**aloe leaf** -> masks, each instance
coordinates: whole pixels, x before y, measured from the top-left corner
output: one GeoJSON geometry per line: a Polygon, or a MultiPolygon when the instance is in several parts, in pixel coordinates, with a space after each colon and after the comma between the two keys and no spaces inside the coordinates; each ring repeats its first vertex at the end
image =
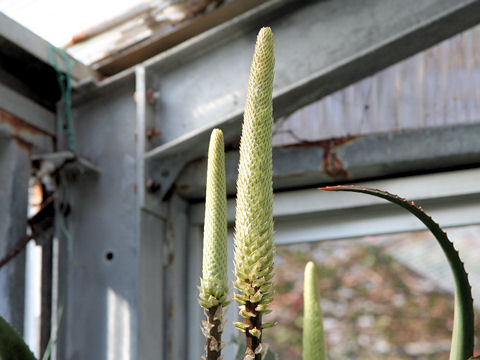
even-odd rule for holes
{"type": "Polygon", "coordinates": [[[234,358],[236,360],[242,360],[244,357],[246,349],[246,346],[245,341],[239,340],[236,354],[234,358]]]}
{"type": "Polygon", "coordinates": [[[266,349],[263,351],[262,356],[262,360],[278,360],[278,358],[276,354],[272,351],[268,345],[265,346],[266,349]]]}
{"type": "Polygon", "coordinates": [[[3,360],[36,360],[34,356],[19,334],[15,331],[11,325],[0,316],[0,358],[3,360]]]}
{"type": "Polygon", "coordinates": [[[473,356],[474,342],[474,312],[472,295],[467,273],[456,249],[445,233],[433,219],[424,212],[422,208],[400,197],[381,190],[358,186],[348,185],[339,185],[341,186],[325,187],[320,189],[324,191],[346,191],[363,193],[379,197],[387,200],[404,208],[414,215],[423,222],[436,238],[444,253],[447,259],[454,277],[455,285],[455,297],[454,320],[450,360],[464,360],[473,356]]]}

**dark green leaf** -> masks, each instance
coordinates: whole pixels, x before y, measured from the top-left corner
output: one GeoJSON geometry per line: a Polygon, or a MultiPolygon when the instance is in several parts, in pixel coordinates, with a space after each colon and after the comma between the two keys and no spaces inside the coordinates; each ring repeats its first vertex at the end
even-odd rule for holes
{"type": "Polygon", "coordinates": [[[321,188],[321,190],[328,191],[346,191],[363,193],[379,197],[387,200],[404,208],[414,215],[423,222],[436,238],[444,253],[447,259],[454,277],[455,283],[455,299],[454,322],[450,360],[464,360],[469,358],[473,355],[474,341],[474,318],[473,301],[471,293],[471,288],[463,263],[460,259],[458,252],[454,247],[453,243],[449,240],[446,234],[432,218],[425,213],[422,208],[400,197],[381,190],[351,185],[347,186],[337,186],[321,188]]]}

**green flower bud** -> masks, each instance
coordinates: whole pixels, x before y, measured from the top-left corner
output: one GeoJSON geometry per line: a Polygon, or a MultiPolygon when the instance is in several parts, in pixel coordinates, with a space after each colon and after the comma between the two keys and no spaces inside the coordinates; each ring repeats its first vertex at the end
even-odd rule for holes
{"type": "Polygon", "coordinates": [[[273,260],[275,252],[273,238],[273,197],[272,174],[272,127],[273,123],[272,100],[274,69],[273,42],[273,35],[270,28],[262,28],[258,35],[250,73],[240,147],[239,173],[237,183],[236,217],[234,238],[235,250],[234,257],[236,278],[235,287],[253,302],[266,305],[272,301],[272,296],[265,296],[265,293],[272,293],[272,283],[268,281],[273,277],[273,260]]]}
{"type": "Polygon", "coordinates": [[[262,324],[262,329],[271,328],[269,327],[274,327],[276,324],[276,322],[267,322],[262,324]]]}
{"type": "Polygon", "coordinates": [[[248,319],[254,317],[256,317],[256,314],[247,310],[246,311],[245,305],[242,305],[238,308],[240,308],[239,314],[243,317],[248,319]]]}
{"type": "Polygon", "coordinates": [[[248,330],[251,335],[256,337],[256,338],[260,339],[261,335],[261,330],[257,329],[258,328],[253,328],[248,330]]]}
{"type": "Polygon", "coordinates": [[[234,322],[234,326],[238,329],[244,332],[248,329],[248,325],[242,322],[234,322]]]}
{"type": "Polygon", "coordinates": [[[227,223],[225,171],[224,149],[223,132],[218,129],[214,129],[211,135],[208,156],[207,181],[205,213],[203,253],[202,274],[203,278],[201,280],[199,302],[201,306],[207,309],[220,304],[225,307],[228,303],[227,296],[229,290],[227,272],[227,223]]]}
{"type": "Polygon", "coordinates": [[[307,263],[305,270],[304,289],[304,308],[303,331],[303,360],[322,360],[326,359],[326,353],[324,333],[323,328],[322,313],[320,305],[320,298],[315,264],[311,261],[307,263]]]}
{"type": "Polygon", "coordinates": [[[248,300],[249,302],[249,298],[241,294],[234,294],[233,299],[243,305],[245,305],[248,300]]]}

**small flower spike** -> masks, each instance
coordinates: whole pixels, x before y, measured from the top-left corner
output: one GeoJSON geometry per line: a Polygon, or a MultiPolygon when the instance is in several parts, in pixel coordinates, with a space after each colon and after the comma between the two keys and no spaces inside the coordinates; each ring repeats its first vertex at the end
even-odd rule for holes
{"type": "Polygon", "coordinates": [[[320,296],[318,287],[318,283],[315,264],[311,261],[307,263],[305,270],[304,287],[304,308],[303,331],[303,360],[322,360],[326,359],[325,341],[323,327],[322,313],[320,305],[320,296]]]}
{"type": "Polygon", "coordinates": [[[218,360],[222,357],[221,353],[224,343],[220,340],[224,327],[224,308],[229,302],[227,297],[229,290],[227,272],[227,218],[225,172],[224,147],[223,132],[215,128],[211,134],[208,157],[206,200],[204,234],[202,273],[199,300],[200,305],[206,309],[207,320],[203,322],[202,331],[206,338],[205,360],[218,360]]]}

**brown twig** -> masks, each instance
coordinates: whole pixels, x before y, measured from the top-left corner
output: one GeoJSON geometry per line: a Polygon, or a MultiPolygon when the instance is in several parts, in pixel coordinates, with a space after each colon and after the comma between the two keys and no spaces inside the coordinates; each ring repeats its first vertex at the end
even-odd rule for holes
{"type": "MultiPolygon", "coordinates": [[[[246,336],[246,355],[253,355],[255,360],[261,360],[262,355],[258,348],[261,344],[261,334],[260,337],[253,336],[248,330],[245,332],[246,336]]],[[[262,313],[255,310],[257,304],[255,303],[247,302],[245,306],[246,310],[256,315],[246,320],[248,325],[249,325],[249,329],[257,329],[262,330],[262,313]]]]}
{"type": "Polygon", "coordinates": [[[206,336],[206,360],[216,360],[220,359],[222,347],[221,335],[223,331],[222,327],[223,315],[223,311],[222,306],[218,305],[209,309],[207,314],[208,318],[208,323],[204,324],[208,336],[206,336]]]}
{"type": "Polygon", "coordinates": [[[55,196],[53,194],[42,203],[41,208],[33,217],[28,220],[29,225],[32,230],[32,234],[25,236],[16,243],[13,248],[9,250],[7,254],[2,258],[0,260],[0,268],[1,268],[14,258],[25,248],[29,241],[48,231],[48,229],[51,229],[53,225],[53,221],[54,203],[55,196]]]}
{"type": "Polygon", "coordinates": [[[26,246],[31,239],[33,239],[33,235],[26,235],[26,236],[16,243],[14,247],[1,259],[0,260],[0,268],[1,268],[20,253],[26,246]]]}

